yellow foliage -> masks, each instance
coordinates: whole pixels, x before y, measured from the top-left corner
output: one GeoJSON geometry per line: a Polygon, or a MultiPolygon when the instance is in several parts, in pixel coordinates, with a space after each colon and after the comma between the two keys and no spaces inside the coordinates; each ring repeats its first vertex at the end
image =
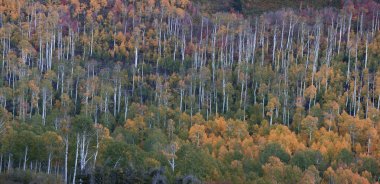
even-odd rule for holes
{"type": "Polygon", "coordinates": [[[144,118],[142,116],[138,116],[132,120],[131,119],[127,119],[127,120],[124,125],[125,128],[131,130],[133,132],[137,133],[137,132],[145,129],[146,127],[146,123],[145,125],[144,118]]]}
{"type": "Polygon", "coordinates": [[[293,154],[296,151],[305,149],[305,145],[297,140],[297,138],[294,132],[291,132],[288,128],[288,127],[282,125],[278,125],[273,129],[271,130],[269,135],[268,137],[268,141],[272,142],[276,142],[280,144],[289,154],[293,154]]]}
{"type": "Polygon", "coordinates": [[[313,84],[311,85],[307,88],[306,89],[304,93],[305,96],[311,99],[315,98],[317,89],[316,88],[313,84]]]}
{"type": "Polygon", "coordinates": [[[198,146],[200,146],[204,141],[206,137],[205,128],[205,126],[203,125],[194,124],[190,129],[189,134],[189,139],[198,146]]]}
{"type": "Polygon", "coordinates": [[[315,137],[314,141],[311,146],[311,148],[315,150],[319,150],[323,155],[329,158],[336,158],[336,157],[341,150],[345,149],[350,150],[351,148],[351,143],[349,135],[344,136],[340,136],[336,133],[331,131],[327,131],[325,128],[321,128],[319,131],[315,132],[315,137]]]}

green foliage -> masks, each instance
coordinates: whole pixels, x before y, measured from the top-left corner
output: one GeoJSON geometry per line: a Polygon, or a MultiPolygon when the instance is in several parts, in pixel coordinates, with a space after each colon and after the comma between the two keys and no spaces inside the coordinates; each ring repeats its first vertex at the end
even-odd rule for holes
{"type": "Polygon", "coordinates": [[[193,175],[203,180],[207,180],[213,178],[217,178],[221,177],[219,169],[219,165],[217,160],[204,151],[191,145],[183,145],[177,154],[178,160],[177,169],[178,167],[177,173],[178,175],[183,176],[188,174],[193,175]]]}
{"type": "Polygon", "coordinates": [[[379,180],[379,154],[380,64],[379,4],[371,0],[356,1],[246,0],[156,0],[134,1],[81,0],[51,1],[3,0],[0,6],[0,174],[0,183],[62,183],[61,178],[78,183],[303,183],[321,183],[374,182],[379,180]],[[250,15],[261,15],[256,18],[250,15]],[[334,9],[343,5],[342,9],[334,9]]]}
{"type": "Polygon", "coordinates": [[[13,184],[20,183],[42,183],[46,184],[51,183],[62,184],[64,183],[61,179],[60,177],[57,177],[43,173],[36,173],[32,171],[28,171],[16,170],[10,173],[1,174],[0,177],[0,183],[8,183],[10,184],[15,183],[13,184]]]}
{"type": "Polygon", "coordinates": [[[72,121],[73,131],[78,133],[91,132],[93,129],[93,125],[92,120],[88,117],[84,115],[78,115],[74,117],[72,121]]]}
{"type": "Polygon", "coordinates": [[[273,156],[278,158],[283,162],[288,163],[290,159],[290,155],[282,148],[280,144],[276,143],[270,143],[266,145],[263,150],[260,151],[260,161],[263,165],[264,164],[268,161],[269,157],[273,156]]]}
{"type": "Polygon", "coordinates": [[[359,172],[367,171],[371,173],[373,177],[374,175],[376,179],[377,176],[379,176],[379,168],[380,166],[377,160],[373,158],[369,157],[366,157],[362,159],[359,167],[359,172]]]}
{"type": "Polygon", "coordinates": [[[247,160],[243,160],[243,169],[246,174],[246,175],[250,175],[252,177],[263,176],[263,172],[261,163],[257,160],[251,159],[245,159],[247,160]]]}
{"type": "Polygon", "coordinates": [[[161,129],[151,129],[147,131],[145,139],[143,143],[143,149],[148,152],[159,152],[162,150],[163,146],[168,144],[168,140],[166,136],[162,131],[161,129]]]}
{"type": "Polygon", "coordinates": [[[128,144],[115,141],[107,141],[106,143],[106,147],[103,153],[101,154],[102,156],[101,160],[103,161],[104,166],[107,166],[111,168],[126,168],[131,167],[137,169],[144,169],[144,162],[145,154],[146,154],[142,149],[135,145],[128,144]]]}
{"type": "Polygon", "coordinates": [[[303,151],[299,151],[295,153],[292,157],[289,163],[298,167],[304,171],[305,170],[311,166],[314,165],[318,167],[318,166],[323,164],[323,158],[321,154],[317,151],[311,150],[307,150],[303,151]]]}
{"type": "Polygon", "coordinates": [[[345,165],[350,165],[354,160],[354,154],[350,151],[346,149],[342,149],[344,150],[341,150],[337,158],[337,160],[341,162],[347,164],[345,165]]]}

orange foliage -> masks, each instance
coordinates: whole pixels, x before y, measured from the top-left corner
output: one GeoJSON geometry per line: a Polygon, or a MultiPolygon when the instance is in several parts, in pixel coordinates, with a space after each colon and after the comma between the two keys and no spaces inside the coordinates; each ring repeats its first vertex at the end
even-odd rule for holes
{"type": "Polygon", "coordinates": [[[204,143],[206,136],[205,130],[205,126],[203,125],[194,124],[190,129],[189,134],[189,139],[198,146],[199,146],[204,143]]]}
{"type": "Polygon", "coordinates": [[[282,125],[278,125],[273,129],[271,130],[269,135],[267,139],[271,142],[276,142],[280,144],[289,154],[293,154],[296,151],[305,149],[305,145],[297,140],[297,138],[294,132],[291,132],[288,128],[288,127],[282,125]]]}
{"type": "Polygon", "coordinates": [[[324,128],[321,128],[320,130],[315,133],[315,137],[314,141],[311,146],[311,148],[315,150],[319,150],[323,155],[331,159],[331,158],[335,158],[340,151],[344,149],[350,150],[351,148],[351,143],[349,135],[341,136],[334,132],[328,131],[324,128]]]}

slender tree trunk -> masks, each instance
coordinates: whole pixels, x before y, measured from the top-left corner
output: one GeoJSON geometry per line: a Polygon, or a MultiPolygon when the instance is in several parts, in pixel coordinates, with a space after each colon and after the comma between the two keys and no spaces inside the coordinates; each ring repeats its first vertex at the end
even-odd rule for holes
{"type": "Polygon", "coordinates": [[[28,146],[26,146],[25,149],[24,159],[23,170],[24,172],[26,169],[27,158],[28,152],[28,146]]]}
{"type": "Polygon", "coordinates": [[[365,63],[364,68],[366,69],[367,68],[368,54],[368,32],[366,38],[365,54],[365,63]]]}
{"type": "Polygon", "coordinates": [[[52,153],[50,152],[48,156],[48,165],[47,174],[50,174],[51,165],[51,161],[52,153]]]}
{"type": "Polygon", "coordinates": [[[2,173],[3,165],[3,154],[0,154],[0,173],[2,173]]]}
{"type": "Polygon", "coordinates": [[[65,184],[69,183],[68,182],[68,150],[69,144],[68,135],[66,134],[64,142],[65,142],[65,164],[64,168],[65,166],[64,171],[64,180],[65,184]]]}
{"type": "Polygon", "coordinates": [[[91,35],[90,50],[90,56],[92,56],[93,52],[93,44],[94,32],[93,25],[91,28],[91,35]]]}
{"type": "Polygon", "coordinates": [[[124,119],[126,122],[128,115],[128,96],[126,95],[127,96],[123,99],[125,99],[125,103],[123,104],[125,104],[124,119]]]}
{"type": "Polygon", "coordinates": [[[367,153],[368,154],[370,154],[371,144],[371,139],[369,136],[368,140],[368,144],[367,148],[368,146],[367,153]]]}
{"type": "Polygon", "coordinates": [[[349,49],[348,45],[350,42],[350,37],[351,27],[352,13],[350,13],[348,25],[347,36],[347,46],[346,44],[347,49],[349,49]]]}
{"type": "Polygon", "coordinates": [[[12,166],[12,158],[11,160],[12,154],[10,153],[9,152],[8,157],[7,172],[10,173],[13,167],[12,166]]]}
{"type": "Polygon", "coordinates": [[[78,156],[79,142],[80,141],[79,138],[79,134],[77,134],[77,137],[76,150],[74,165],[73,181],[73,184],[75,184],[77,169],[78,156]]]}
{"type": "Polygon", "coordinates": [[[96,134],[96,148],[94,156],[94,160],[93,169],[95,169],[96,165],[97,158],[98,154],[99,144],[99,133],[97,129],[96,134]]]}

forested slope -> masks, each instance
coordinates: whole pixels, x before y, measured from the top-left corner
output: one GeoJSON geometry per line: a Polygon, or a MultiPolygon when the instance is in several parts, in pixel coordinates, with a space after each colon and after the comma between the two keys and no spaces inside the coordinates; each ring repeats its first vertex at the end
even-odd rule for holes
{"type": "MultiPolygon", "coordinates": [[[[215,0],[211,1],[207,0],[194,0],[193,3],[194,5],[199,7],[205,13],[212,14],[218,12],[237,12],[241,13],[247,17],[253,16],[257,16],[267,12],[273,12],[284,9],[294,9],[298,10],[303,9],[311,9],[334,8],[339,9],[343,7],[348,0],[215,0]]],[[[360,0],[356,2],[361,2],[360,0]]]]}
{"type": "Polygon", "coordinates": [[[378,133],[380,129],[380,5],[372,1],[346,1],[341,8],[313,8],[273,11],[254,17],[230,11],[216,13],[202,12],[199,6],[187,0],[156,0],[132,1],[110,0],[24,1],[3,0],[0,4],[0,182],[73,183],[189,183],[376,183],[379,179],[380,139],[378,133]]]}

